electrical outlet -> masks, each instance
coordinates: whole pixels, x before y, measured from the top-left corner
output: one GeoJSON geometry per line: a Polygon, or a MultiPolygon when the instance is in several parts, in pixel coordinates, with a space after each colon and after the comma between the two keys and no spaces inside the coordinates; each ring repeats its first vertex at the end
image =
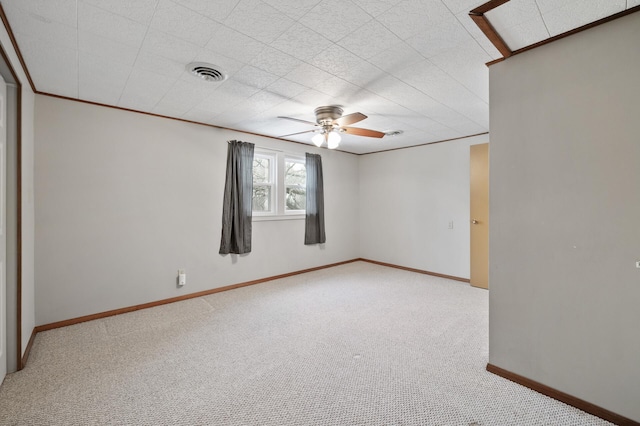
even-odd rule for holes
{"type": "Polygon", "coordinates": [[[636,268],[640,269],[640,260],[639,260],[637,261],[636,262],[636,268]]]}
{"type": "Polygon", "coordinates": [[[186,275],[185,270],[178,270],[178,286],[181,287],[185,285],[186,283],[186,275]]]}
{"type": "Polygon", "coordinates": [[[449,221],[448,225],[448,229],[454,229],[454,224],[453,220],[451,221],[449,221]]]}

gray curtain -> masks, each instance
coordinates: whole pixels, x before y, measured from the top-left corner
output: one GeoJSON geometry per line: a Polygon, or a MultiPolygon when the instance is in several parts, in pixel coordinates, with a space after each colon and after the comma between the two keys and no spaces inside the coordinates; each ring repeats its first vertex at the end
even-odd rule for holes
{"type": "Polygon", "coordinates": [[[253,168],[254,144],[233,140],[228,143],[227,165],[222,221],[222,234],[219,254],[227,254],[231,253],[242,254],[251,252],[252,212],[253,168]]]}
{"type": "Polygon", "coordinates": [[[326,239],[325,232],[324,213],[323,177],[321,155],[306,153],[306,206],[305,229],[305,244],[308,245],[312,244],[325,243],[326,239]]]}

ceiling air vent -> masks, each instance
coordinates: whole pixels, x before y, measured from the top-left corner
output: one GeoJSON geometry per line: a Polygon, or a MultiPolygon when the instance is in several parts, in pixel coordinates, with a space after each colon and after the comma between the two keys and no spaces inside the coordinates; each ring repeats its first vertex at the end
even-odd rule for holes
{"type": "Polygon", "coordinates": [[[226,80],[227,76],[224,72],[218,69],[215,65],[207,63],[199,62],[193,62],[195,63],[188,64],[186,68],[187,70],[197,77],[209,82],[220,82],[226,80]]]}
{"type": "Polygon", "coordinates": [[[390,130],[385,132],[385,135],[391,137],[398,136],[404,133],[403,130],[390,130]]]}

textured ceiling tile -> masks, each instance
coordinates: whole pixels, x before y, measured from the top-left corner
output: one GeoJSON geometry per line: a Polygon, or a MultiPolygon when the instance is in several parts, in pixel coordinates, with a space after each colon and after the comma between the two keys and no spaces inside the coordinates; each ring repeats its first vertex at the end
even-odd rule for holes
{"type": "Polygon", "coordinates": [[[263,1],[281,12],[296,21],[300,19],[322,0],[263,0],[263,1]]]}
{"type": "Polygon", "coordinates": [[[138,53],[138,48],[120,43],[111,39],[105,38],[89,32],[79,30],[77,47],[81,53],[89,53],[90,55],[110,60],[110,61],[131,66],[135,63],[138,53]]]}
{"type": "Polygon", "coordinates": [[[444,20],[438,25],[424,29],[413,37],[407,39],[407,43],[420,53],[423,57],[428,58],[435,56],[452,49],[463,43],[473,40],[471,36],[462,24],[455,18],[455,17],[451,17],[444,20]]]}
{"type": "Polygon", "coordinates": [[[315,122],[313,111],[313,107],[305,105],[294,99],[290,99],[281,103],[276,106],[265,111],[261,115],[264,117],[271,117],[274,127],[275,135],[279,136],[287,134],[299,132],[307,130],[313,127],[302,123],[282,119],[277,117],[291,117],[309,121],[315,122]]]}
{"type": "MultiPolygon", "coordinates": [[[[194,108],[184,113],[181,117],[186,120],[195,121],[193,122],[204,123],[209,121],[213,115],[210,110],[205,110],[194,108]]],[[[220,112],[222,112],[222,108],[221,110],[220,112]]]]}
{"type": "Polygon", "coordinates": [[[2,5],[5,11],[11,10],[19,8],[26,12],[32,17],[46,23],[50,21],[54,21],[75,28],[77,24],[76,5],[76,0],[50,0],[42,1],[8,0],[3,0],[2,5]]]}
{"type": "Polygon", "coordinates": [[[339,72],[335,75],[351,83],[360,87],[364,87],[380,78],[388,75],[386,72],[371,64],[365,61],[360,61],[359,63],[348,69],[343,72],[339,72]]]}
{"type": "Polygon", "coordinates": [[[327,48],[332,42],[318,33],[298,23],[296,23],[273,42],[272,41],[271,46],[304,61],[308,61],[327,48]]]}
{"type": "Polygon", "coordinates": [[[118,106],[144,111],[150,111],[162,98],[171,88],[175,84],[176,80],[162,75],[134,68],[130,75],[126,86],[118,102],[118,106]]]}
{"type": "Polygon", "coordinates": [[[181,118],[185,113],[190,110],[182,108],[178,105],[171,104],[170,102],[164,102],[162,99],[150,112],[157,115],[166,117],[175,118],[181,118]]]}
{"type": "Polygon", "coordinates": [[[261,1],[249,0],[241,0],[229,16],[225,19],[224,24],[229,27],[234,28],[248,36],[265,43],[270,43],[276,39],[294,24],[293,20],[285,16],[276,9],[261,1]]]}
{"type": "Polygon", "coordinates": [[[395,103],[402,105],[407,108],[414,110],[418,108],[424,108],[428,106],[439,108],[440,104],[414,87],[399,80],[395,77],[391,76],[387,76],[367,86],[369,90],[378,95],[395,103]]]}
{"type": "Polygon", "coordinates": [[[371,63],[375,65],[379,68],[391,74],[410,66],[414,63],[419,62],[423,59],[417,51],[407,44],[403,43],[378,54],[368,60],[371,63]]]}
{"type": "Polygon", "coordinates": [[[484,101],[488,103],[489,95],[489,82],[488,69],[484,64],[490,61],[491,57],[473,40],[470,41],[440,55],[431,58],[431,62],[437,66],[484,101]]]}
{"type": "Polygon", "coordinates": [[[233,80],[251,87],[262,89],[266,87],[277,80],[278,76],[275,75],[255,67],[248,65],[238,71],[233,77],[233,80]]]}
{"type": "Polygon", "coordinates": [[[319,33],[335,43],[373,18],[349,0],[324,0],[303,17],[301,18],[299,22],[319,33]]]}
{"type": "Polygon", "coordinates": [[[251,65],[273,74],[280,76],[286,75],[302,63],[300,60],[278,50],[267,46],[263,51],[250,62],[251,65]]]}
{"type": "Polygon", "coordinates": [[[373,17],[377,17],[390,9],[402,0],[352,0],[353,2],[366,12],[373,17]]]}
{"type": "Polygon", "coordinates": [[[177,80],[185,71],[185,64],[157,55],[151,54],[145,51],[140,51],[137,57],[134,66],[138,69],[163,75],[177,80]]]}
{"type": "Polygon", "coordinates": [[[405,70],[400,74],[403,80],[417,89],[430,96],[437,101],[447,105],[452,101],[456,101],[461,90],[469,92],[450,76],[429,61],[426,60],[405,70]]]}
{"type": "Polygon", "coordinates": [[[155,106],[153,112],[159,113],[163,112],[166,113],[173,111],[176,115],[181,116],[198,105],[209,96],[213,96],[216,88],[215,83],[209,83],[202,81],[198,81],[194,79],[194,81],[178,80],[166,93],[155,106]]]}
{"type": "Polygon", "coordinates": [[[167,34],[156,30],[150,29],[147,34],[142,45],[141,52],[152,55],[162,56],[175,61],[182,62],[185,66],[190,62],[194,60],[200,51],[199,47],[190,43],[167,34]]]}
{"type": "Polygon", "coordinates": [[[78,3],[78,30],[87,31],[132,46],[139,46],[144,38],[147,30],[146,26],[142,24],[123,17],[83,3],[78,3]]]}
{"type": "Polygon", "coordinates": [[[83,52],[81,51],[79,55],[79,97],[82,99],[109,105],[113,105],[117,104],[119,98],[126,84],[132,67],[126,65],[108,60],[103,57],[93,55],[89,52],[83,52]]]}
{"type": "Polygon", "coordinates": [[[236,6],[239,0],[173,0],[181,5],[221,23],[226,19],[236,6]]]}
{"type": "Polygon", "coordinates": [[[299,102],[303,105],[309,106],[306,112],[310,116],[309,121],[315,121],[313,118],[313,111],[316,107],[324,105],[332,105],[337,103],[331,96],[313,89],[308,89],[308,90],[297,96],[292,99],[299,102]]]}
{"type": "Polygon", "coordinates": [[[269,109],[276,108],[280,104],[287,100],[287,99],[279,95],[270,92],[265,90],[262,90],[251,97],[247,99],[247,111],[254,114],[260,113],[269,109]]]}
{"type": "Polygon", "coordinates": [[[362,59],[345,49],[337,45],[332,45],[310,61],[310,64],[325,71],[330,74],[340,76],[342,76],[350,72],[350,70],[359,66],[363,61],[362,59]]]}
{"type": "Polygon", "coordinates": [[[310,88],[315,86],[332,77],[332,75],[316,67],[305,63],[303,63],[286,75],[286,78],[290,80],[310,88]]]}
{"type": "Polygon", "coordinates": [[[405,40],[417,34],[424,29],[436,24],[451,15],[449,11],[440,0],[402,0],[395,7],[390,9],[385,13],[377,17],[380,22],[402,39],[405,40]]]}
{"type": "Polygon", "coordinates": [[[498,59],[503,57],[503,56],[497,49],[486,37],[481,37],[483,38],[479,38],[475,39],[475,40],[492,59],[498,59]]]}
{"type": "Polygon", "coordinates": [[[304,92],[308,88],[299,84],[289,80],[285,78],[280,78],[273,83],[266,87],[265,90],[285,98],[292,98],[304,92]]]}
{"type": "Polygon", "coordinates": [[[368,59],[382,52],[402,44],[402,40],[377,21],[373,20],[365,24],[356,31],[339,41],[338,44],[363,59],[368,59]]]}
{"type": "Polygon", "coordinates": [[[13,5],[7,5],[5,11],[10,21],[14,34],[18,35],[23,34],[32,35],[36,37],[66,48],[73,49],[77,48],[77,31],[75,25],[72,27],[50,19],[40,17],[31,12],[26,11],[13,5]]]}
{"type": "Polygon", "coordinates": [[[455,15],[456,19],[462,24],[470,35],[475,38],[487,38],[477,25],[471,18],[467,12],[463,12],[455,15]]]}
{"type": "Polygon", "coordinates": [[[235,105],[241,102],[259,91],[260,89],[253,87],[231,80],[227,80],[220,85],[217,89],[195,107],[195,109],[209,111],[217,111],[218,108],[224,108],[235,105]]]}
{"type": "Polygon", "coordinates": [[[444,4],[448,7],[451,12],[455,14],[462,13],[467,13],[473,9],[485,3],[488,0],[442,0],[444,4]]]}
{"type": "Polygon", "coordinates": [[[626,0],[610,0],[605,2],[595,2],[586,4],[582,1],[573,1],[542,15],[551,36],[557,35],[624,10],[626,7],[626,0]]]}
{"type": "Polygon", "coordinates": [[[362,90],[362,88],[345,80],[334,76],[332,76],[327,79],[314,86],[315,89],[331,96],[341,102],[349,104],[357,100],[357,96],[362,90]]]}
{"type": "Polygon", "coordinates": [[[244,63],[248,63],[256,57],[265,47],[264,43],[255,40],[231,28],[222,25],[216,32],[212,38],[206,46],[206,49],[216,53],[220,53],[230,58],[240,61],[244,63]]]}
{"type": "Polygon", "coordinates": [[[48,93],[77,98],[78,94],[78,62],[77,51],[59,46],[49,40],[45,40],[29,35],[23,34],[18,42],[28,68],[37,90],[48,93]]]}
{"type": "Polygon", "coordinates": [[[127,0],[77,0],[80,2],[101,8],[110,12],[147,25],[150,21],[154,13],[158,0],[137,0],[133,1],[127,0]]]}
{"type": "Polygon", "coordinates": [[[151,23],[151,27],[187,41],[202,47],[206,45],[220,25],[220,24],[208,18],[185,7],[181,6],[170,0],[160,0],[151,23]]]}
{"type": "Polygon", "coordinates": [[[367,62],[345,49],[339,46],[334,44],[313,59],[310,63],[332,75],[339,77],[361,87],[385,74],[385,72],[367,62]]]}
{"type": "Polygon", "coordinates": [[[485,15],[500,34],[502,29],[512,27],[521,24],[530,20],[537,15],[539,15],[539,11],[535,0],[510,0],[510,1],[500,6],[489,11],[485,15]]]}
{"type": "Polygon", "coordinates": [[[532,19],[514,26],[502,29],[500,35],[511,50],[516,50],[533,44],[550,37],[550,35],[541,16],[536,14],[537,15],[532,16],[532,19]]]}

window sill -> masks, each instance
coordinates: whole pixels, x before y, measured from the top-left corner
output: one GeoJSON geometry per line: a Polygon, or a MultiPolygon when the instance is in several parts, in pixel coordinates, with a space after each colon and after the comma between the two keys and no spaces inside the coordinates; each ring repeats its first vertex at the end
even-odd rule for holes
{"type": "Polygon", "coordinates": [[[252,215],[252,222],[273,221],[299,220],[305,220],[305,214],[290,214],[288,215],[252,215]]]}

